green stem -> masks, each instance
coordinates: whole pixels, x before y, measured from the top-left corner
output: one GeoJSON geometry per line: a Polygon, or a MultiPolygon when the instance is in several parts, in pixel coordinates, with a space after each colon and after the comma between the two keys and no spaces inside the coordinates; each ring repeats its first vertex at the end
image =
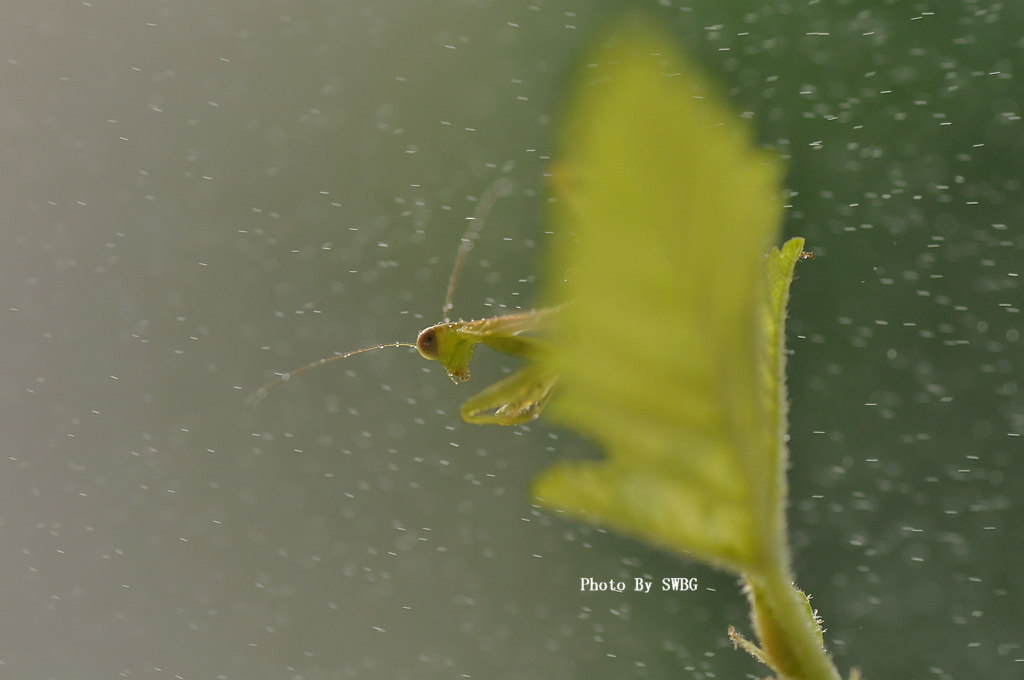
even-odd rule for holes
{"type": "Polygon", "coordinates": [[[761,657],[783,678],[795,680],[840,680],[840,676],[823,646],[822,633],[805,594],[792,584],[785,511],[787,492],[786,468],[788,457],[786,434],[788,427],[788,403],[785,380],[785,327],[787,303],[796,263],[801,257],[804,239],[795,237],[780,249],[772,252],[767,262],[767,288],[764,332],[766,347],[764,376],[771,406],[770,417],[776,428],[764,443],[769,447],[770,474],[774,475],[774,483],[763,487],[765,496],[760,507],[769,510],[758,515],[761,559],[756,562],[757,568],[744,574],[752,610],[751,615],[760,645],[761,657]]]}
{"type": "Polygon", "coordinates": [[[767,573],[745,575],[748,597],[752,607],[752,617],[762,650],[775,671],[788,680],[840,680],[841,676],[823,646],[820,627],[815,619],[805,594],[793,586],[783,570],[773,569],[767,573]]]}

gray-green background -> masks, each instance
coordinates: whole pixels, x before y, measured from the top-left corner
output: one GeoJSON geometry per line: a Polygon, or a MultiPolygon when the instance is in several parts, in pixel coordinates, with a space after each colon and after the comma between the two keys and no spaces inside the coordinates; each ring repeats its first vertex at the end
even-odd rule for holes
{"type": "Polygon", "coordinates": [[[798,2],[385,1],[9,0],[0,7],[0,428],[0,678],[736,678],[767,673],[724,640],[729,623],[749,631],[744,600],[732,578],[530,507],[525,490],[538,471],[562,456],[593,454],[585,443],[541,420],[526,428],[468,427],[458,419],[459,402],[512,363],[482,351],[471,384],[458,387],[406,349],[368,354],[303,377],[251,410],[243,397],[273,373],[339,350],[402,339],[437,320],[456,243],[476,197],[501,175],[513,177],[520,192],[498,204],[459,284],[455,313],[471,318],[532,304],[544,241],[543,179],[566,78],[589,35],[619,9],[642,6],[669,27],[755,123],[759,139],[789,158],[787,234],[806,236],[819,259],[799,265],[790,324],[793,454],[791,523],[800,586],[813,593],[838,664],[875,678],[1014,678],[1022,674],[1022,343],[1022,11],[1018,3],[981,0],[798,2]],[[580,593],[581,578],[698,577],[698,594],[580,593]]]}

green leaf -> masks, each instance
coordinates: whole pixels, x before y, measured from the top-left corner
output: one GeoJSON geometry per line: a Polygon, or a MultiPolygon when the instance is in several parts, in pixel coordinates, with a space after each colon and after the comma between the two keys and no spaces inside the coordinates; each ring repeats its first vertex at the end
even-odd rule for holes
{"type": "Polygon", "coordinates": [[[753,570],[783,549],[784,450],[783,319],[793,267],[800,254],[803,239],[794,239],[781,251],[768,249],[779,237],[781,164],[775,155],[753,148],[749,126],[725,106],[716,92],[656,29],[634,22],[615,32],[592,54],[565,111],[555,167],[555,234],[548,279],[568,281],[547,291],[547,303],[564,304],[554,329],[550,368],[562,376],[552,407],[554,417],[596,439],[607,453],[606,460],[557,464],[537,480],[533,492],[542,504],[739,571],[753,570]]]}

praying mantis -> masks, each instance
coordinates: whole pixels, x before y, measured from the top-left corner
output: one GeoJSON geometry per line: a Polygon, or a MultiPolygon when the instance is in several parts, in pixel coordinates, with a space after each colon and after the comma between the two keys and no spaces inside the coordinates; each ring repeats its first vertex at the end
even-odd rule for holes
{"type": "Polygon", "coordinates": [[[446,297],[442,310],[442,321],[422,330],[414,343],[399,341],[375,345],[322,358],[280,375],[254,392],[249,399],[251,406],[264,399],[270,390],[307,371],[362,353],[390,347],[414,347],[424,359],[441,362],[452,381],[457,384],[470,379],[469,367],[478,345],[483,344],[503,353],[527,359],[528,363],[516,372],[487,387],[461,405],[461,416],[466,422],[474,424],[511,425],[526,423],[538,417],[548,401],[558,381],[558,375],[552,370],[530,360],[544,351],[544,340],[528,334],[543,331],[558,311],[557,307],[542,308],[468,321],[451,321],[455,287],[464,262],[481,230],[486,215],[496,200],[511,193],[514,185],[506,177],[497,181],[479,200],[476,211],[463,236],[448,283],[446,297]]]}

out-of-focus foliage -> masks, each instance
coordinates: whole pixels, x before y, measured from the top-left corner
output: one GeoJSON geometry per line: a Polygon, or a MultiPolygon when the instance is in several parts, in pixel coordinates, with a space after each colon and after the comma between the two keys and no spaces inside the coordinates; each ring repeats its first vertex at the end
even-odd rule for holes
{"type": "Polygon", "coordinates": [[[779,235],[781,163],[772,154],[754,149],[748,125],[725,106],[708,83],[656,32],[636,22],[606,39],[590,57],[565,113],[555,171],[557,241],[549,267],[550,278],[571,280],[548,295],[550,304],[564,304],[553,339],[552,365],[562,376],[562,390],[553,405],[557,419],[594,437],[608,453],[606,461],[559,464],[537,480],[535,495],[548,505],[741,572],[757,568],[779,536],[784,491],[782,438],[783,406],[781,328],[789,284],[803,241],[798,238],[765,256],[779,235]]]}
{"type": "Polygon", "coordinates": [[[772,249],[780,230],[780,162],[771,154],[754,149],[747,125],[722,105],[713,90],[658,32],[637,22],[615,32],[591,56],[565,114],[555,174],[557,240],[549,267],[549,280],[569,280],[550,289],[548,302],[560,308],[545,369],[561,376],[563,391],[553,404],[555,417],[599,442],[608,456],[603,461],[565,462],[548,470],[535,482],[535,495],[543,504],[735,571],[746,579],[759,647],[731,628],[730,637],[782,677],[839,678],[822,647],[821,630],[804,594],[792,587],[785,527],[786,412],[784,330],[786,304],[796,262],[801,258],[803,238],[772,249]]]}

